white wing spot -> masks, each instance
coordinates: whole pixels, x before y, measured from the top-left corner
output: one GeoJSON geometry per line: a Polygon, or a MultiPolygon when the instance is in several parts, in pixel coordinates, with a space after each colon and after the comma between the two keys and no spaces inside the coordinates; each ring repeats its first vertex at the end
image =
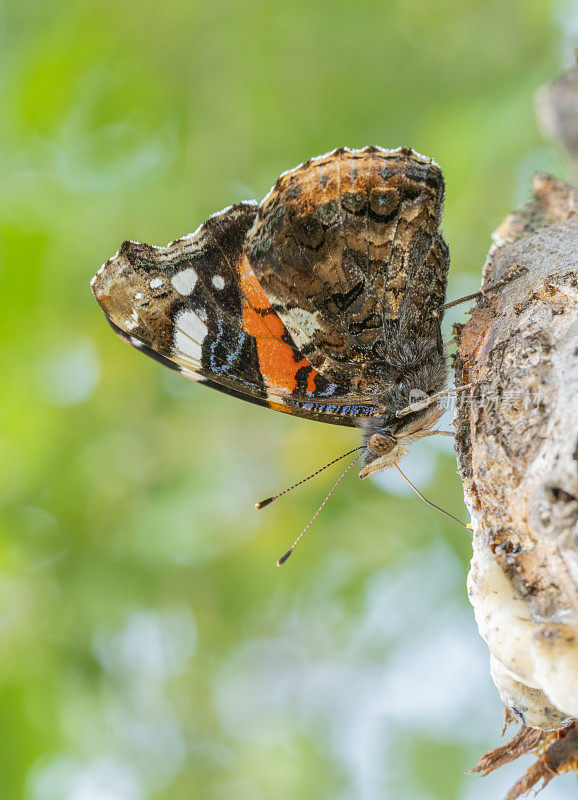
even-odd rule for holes
{"type": "Polygon", "coordinates": [[[225,285],[225,281],[223,277],[220,275],[214,275],[212,279],[213,286],[218,289],[221,290],[223,289],[225,285]]]}
{"type": "Polygon", "coordinates": [[[171,279],[171,283],[178,293],[184,296],[189,295],[193,292],[198,278],[197,273],[190,267],[176,273],[171,279]]]}
{"type": "Polygon", "coordinates": [[[142,292],[138,292],[134,295],[134,299],[138,301],[142,300],[144,298],[144,294],[142,292]]]}
{"type": "Polygon", "coordinates": [[[160,288],[163,284],[163,279],[161,278],[154,278],[150,281],[150,285],[149,283],[151,289],[155,289],[160,288]]]}
{"type": "Polygon", "coordinates": [[[202,344],[207,334],[208,330],[207,326],[194,311],[188,309],[184,309],[176,316],[175,321],[174,346],[175,354],[183,354],[197,361],[201,361],[202,348],[202,344]]]}
{"type": "Polygon", "coordinates": [[[303,309],[296,308],[282,314],[282,318],[292,337],[299,347],[310,341],[314,334],[320,327],[317,320],[318,313],[312,313],[303,309]]]}

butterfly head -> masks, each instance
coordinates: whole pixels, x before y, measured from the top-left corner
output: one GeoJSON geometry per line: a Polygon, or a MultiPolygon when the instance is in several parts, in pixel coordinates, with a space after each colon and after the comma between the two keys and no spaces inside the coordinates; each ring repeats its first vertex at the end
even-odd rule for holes
{"type": "Polygon", "coordinates": [[[410,444],[425,436],[433,434],[432,428],[440,419],[444,411],[439,404],[435,403],[422,410],[414,412],[402,418],[397,418],[394,414],[388,413],[366,420],[362,424],[364,435],[364,452],[365,464],[359,473],[359,477],[363,479],[371,474],[393,466],[405,455],[410,444]]]}

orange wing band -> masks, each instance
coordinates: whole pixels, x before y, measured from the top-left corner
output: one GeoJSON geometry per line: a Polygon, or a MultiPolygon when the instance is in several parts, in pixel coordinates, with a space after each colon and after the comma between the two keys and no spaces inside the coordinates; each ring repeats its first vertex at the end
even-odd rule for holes
{"type": "Polygon", "coordinates": [[[290,392],[297,387],[297,372],[304,367],[308,367],[307,382],[307,392],[315,391],[315,377],[317,373],[305,358],[295,361],[295,349],[282,339],[285,329],[283,322],[271,309],[271,305],[245,255],[238,267],[241,289],[246,299],[243,311],[243,327],[248,334],[255,336],[259,365],[264,381],[268,386],[290,392]]]}

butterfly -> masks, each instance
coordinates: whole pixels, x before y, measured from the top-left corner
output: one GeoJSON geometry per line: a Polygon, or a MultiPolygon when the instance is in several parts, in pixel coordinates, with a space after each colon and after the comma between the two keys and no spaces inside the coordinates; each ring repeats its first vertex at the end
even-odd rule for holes
{"type": "Polygon", "coordinates": [[[253,403],[310,420],[361,429],[364,464],[360,477],[397,464],[411,442],[432,434],[444,410],[437,398],[446,384],[446,361],[441,331],[450,250],[439,228],[443,212],[445,188],[442,173],[435,161],[408,148],[386,149],[374,146],[357,150],[340,148],[310,160],[282,174],[262,202],[240,202],[212,215],[194,232],[161,248],[126,240],[91,281],[92,290],[114,331],[138,350],[200,384],[253,403]]]}

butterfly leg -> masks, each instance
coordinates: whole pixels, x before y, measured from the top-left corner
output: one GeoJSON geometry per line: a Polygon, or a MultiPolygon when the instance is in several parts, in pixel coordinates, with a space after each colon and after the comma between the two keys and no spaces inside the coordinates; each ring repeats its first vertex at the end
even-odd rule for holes
{"type": "Polygon", "coordinates": [[[443,311],[468,301],[473,300],[486,295],[499,289],[519,277],[527,271],[527,267],[523,266],[519,267],[506,277],[492,284],[486,288],[471,294],[462,297],[445,304],[436,310],[435,314],[438,315],[443,311]]]}

